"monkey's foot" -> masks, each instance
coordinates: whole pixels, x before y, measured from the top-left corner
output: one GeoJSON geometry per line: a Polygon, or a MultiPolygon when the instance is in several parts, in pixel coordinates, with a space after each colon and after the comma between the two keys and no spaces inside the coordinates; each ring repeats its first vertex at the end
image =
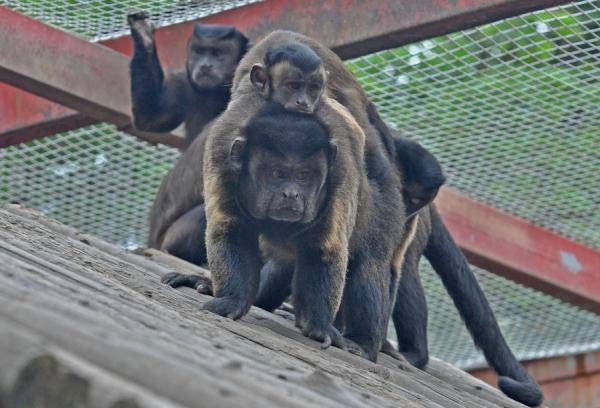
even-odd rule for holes
{"type": "Polygon", "coordinates": [[[199,293],[213,296],[212,280],[211,279],[196,275],[189,275],[177,273],[170,273],[162,277],[161,282],[166,284],[174,288],[181,287],[189,287],[197,290],[199,293]]]}
{"type": "Polygon", "coordinates": [[[247,313],[250,307],[249,305],[246,305],[244,301],[233,297],[221,297],[219,298],[215,298],[205,303],[203,309],[212,312],[221,316],[230,318],[236,320],[240,318],[247,313]]]}
{"type": "Polygon", "coordinates": [[[354,339],[350,336],[345,336],[344,338],[346,343],[348,346],[348,351],[351,353],[362,357],[373,362],[377,362],[377,357],[380,347],[377,347],[370,343],[366,344],[360,342],[356,339],[354,339]]]}
{"type": "Polygon", "coordinates": [[[394,346],[390,343],[388,339],[384,339],[382,343],[381,349],[380,352],[384,354],[386,354],[395,359],[401,361],[406,362],[406,360],[404,356],[394,348],[394,346]]]}
{"type": "Polygon", "coordinates": [[[131,29],[132,37],[135,43],[143,47],[145,50],[150,51],[154,49],[154,26],[147,21],[149,15],[147,12],[139,10],[132,10],[127,15],[127,21],[131,29]]]}
{"type": "Polygon", "coordinates": [[[412,365],[417,368],[422,369],[427,365],[428,361],[428,353],[416,352],[404,352],[400,352],[406,360],[412,365]]]}
{"type": "Polygon", "coordinates": [[[333,325],[329,325],[329,327],[312,327],[308,326],[302,329],[302,333],[306,336],[314,340],[321,342],[321,346],[324,350],[332,345],[339,348],[345,350],[347,349],[345,340],[341,334],[333,325]]]}

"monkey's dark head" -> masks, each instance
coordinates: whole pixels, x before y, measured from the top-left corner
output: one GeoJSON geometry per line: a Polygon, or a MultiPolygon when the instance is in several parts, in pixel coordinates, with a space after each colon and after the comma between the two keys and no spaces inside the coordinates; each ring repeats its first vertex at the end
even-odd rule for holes
{"type": "Polygon", "coordinates": [[[445,182],[445,177],[441,166],[435,157],[431,153],[416,142],[406,138],[394,138],[397,164],[403,175],[403,200],[405,204],[407,215],[409,217],[415,214],[422,208],[432,202],[436,196],[440,188],[445,182]]]}
{"type": "Polygon", "coordinates": [[[269,222],[307,224],[316,219],[325,202],[328,189],[328,174],[337,154],[336,146],[330,142],[327,129],[319,120],[311,116],[287,111],[279,105],[270,103],[255,117],[250,120],[244,129],[245,137],[236,139],[232,144],[229,157],[232,166],[238,173],[238,203],[247,214],[255,220],[269,222]]]}
{"type": "Polygon", "coordinates": [[[267,51],[264,64],[256,64],[251,68],[250,79],[255,88],[266,98],[282,105],[289,111],[312,113],[315,109],[324,91],[326,80],[326,72],[319,56],[309,46],[299,43],[293,43],[274,48],[267,51]]]}
{"type": "Polygon", "coordinates": [[[201,91],[224,87],[230,84],[237,65],[239,61],[246,51],[249,40],[233,26],[225,25],[196,24],[193,32],[188,42],[188,54],[186,66],[189,79],[194,88],[201,91]]]}

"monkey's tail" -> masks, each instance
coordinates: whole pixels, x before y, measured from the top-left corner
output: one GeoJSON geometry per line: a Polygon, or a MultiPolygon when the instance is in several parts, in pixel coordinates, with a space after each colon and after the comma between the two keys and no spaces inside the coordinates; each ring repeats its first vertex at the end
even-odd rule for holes
{"type": "Polygon", "coordinates": [[[529,406],[539,406],[543,400],[543,395],[539,386],[532,377],[528,375],[510,350],[502,334],[494,316],[493,312],[466,259],[444,225],[435,207],[431,206],[431,222],[432,231],[424,254],[442,280],[445,287],[452,298],[477,347],[482,350],[486,360],[499,376],[498,385],[502,392],[513,399],[529,406]]]}

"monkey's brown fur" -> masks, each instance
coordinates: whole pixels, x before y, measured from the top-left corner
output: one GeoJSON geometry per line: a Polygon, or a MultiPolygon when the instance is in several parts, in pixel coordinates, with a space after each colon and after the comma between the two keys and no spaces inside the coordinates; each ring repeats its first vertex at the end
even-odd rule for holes
{"type": "MultiPolygon", "coordinates": [[[[332,175],[339,186],[331,195],[323,217],[323,224],[314,235],[314,245],[319,247],[321,261],[328,266],[330,284],[325,293],[311,294],[295,299],[297,323],[310,337],[314,315],[324,315],[331,324],[341,302],[342,289],[345,285],[343,307],[349,317],[345,319],[346,335],[362,347],[368,358],[375,359],[385,333],[388,313],[393,302],[389,289],[397,284],[397,276],[391,276],[390,267],[394,254],[401,244],[404,215],[401,193],[401,176],[385,151],[382,137],[369,121],[367,110],[369,103],[366,95],[352,74],[335,54],[315,41],[296,33],[276,31],[253,47],[241,61],[235,74],[231,101],[227,109],[214,123],[208,136],[204,158],[204,191],[207,222],[206,242],[209,265],[213,274],[215,299],[207,304],[207,309],[235,318],[242,316],[253,303],[258,285],[258,270],[237,271],[226,257],[228,243],[243,235],[244,228],[235,200],[235,176],[226,165],[230,148],[236,138],[243,137],[242,129],[246,121],[255,115],[264,104],[264,100],[251,85],[249,72],[254,64],[262,62],[268,49],[288,43],[300,42],[309,46],[322,58],[324,67],[329,73],[326,93],[314,113],[327,125],[331,138],[338,147],[335,169],[332,175]],[[243,295],[235,294],[231,290],[235,282],[244,282],[243,295]],[[369,322],[358,322],[350,317],[356,313],[374,318],[369,322]],[[366,294],[372,301],[364,302],[359,293],[369,286],[375,292],[366,294]],[[352,279],[345,283],[349,260],[352,279]],[[324,300],[327,304],[323,310],[312,310],[324,300]],[[320,302],[312,302],[312,296],[321,296],[320,302]],[[363,330],[362,325],[371,325],[363,330]]],[[[295,273],[294,286],[301,285],[295,273]]]]}

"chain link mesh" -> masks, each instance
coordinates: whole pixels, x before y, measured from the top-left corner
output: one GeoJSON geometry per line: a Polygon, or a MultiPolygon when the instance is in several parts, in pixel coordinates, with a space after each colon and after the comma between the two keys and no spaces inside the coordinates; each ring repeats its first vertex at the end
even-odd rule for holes
{"type": "Polygon", "coordinates": [[[151,20],[157,27],[174,24],[198,18],[259,1],[260,0],[190,0],[186,1],[156,0],[152,1],[142,0],[119,1],[113,0],[58,0],[52,1],[4,0],[0,3],[36,19],[94,41],[102,40],[129,34],[125,16],[129,10],[140,9],[151,13],[151,20]]]}
{"type": "MultiPolygon", "coordinates": [[[[389,123],[420,141],[440,159],[449,177],[449,184],[468,195],[594,247],[600,247],[599,191],[600,187],[600,1],[588,0],[521,16],[410,45],[365,56],[348,62],[389,123]]],[[[62,222],[131,249],[144,244],[147,234],[147,214],[160,181],[179,155],[175,149],[151,145],[116,130],[112,125],[100,124],[0,150],[0,202],[20,202],[62,222]]],[[[507,339],[518,358],[529,359],[600,349],[600,316],[475,268],[507,339]]],[[[166,25],[245,4],[251,1],[146,2],[142,1],[41,1],[11,0],[3,4],[51,24],[94,40],[123,34],[126,10],[138,7],[152,12],[157,25],[166,25]]],[[[461,367],[477,367],[484,363],[440,282],[425,260],[421,267],[430,310],[429,337],[432,354],[461,367]]]]}

